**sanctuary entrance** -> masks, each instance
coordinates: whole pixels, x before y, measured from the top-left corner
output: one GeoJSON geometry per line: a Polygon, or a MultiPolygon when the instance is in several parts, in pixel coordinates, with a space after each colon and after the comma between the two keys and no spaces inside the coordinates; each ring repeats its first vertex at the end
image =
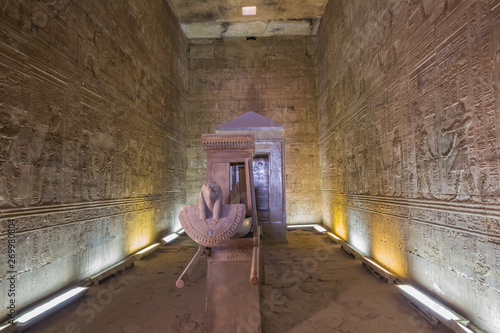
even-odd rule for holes
{"type": "MultiPolygon", "coordinates": [[[[236,118],[217,127],[215,132],[222,134],[242,134],[240,135],[252,134],[255,139],[255,155],[253,161],[253,173],[255,188],[257,215],[264,234],[265,241],[282,242],[286,242],[286,225],[285,202],[284,173],[284,146],[283,137],[284,127],[277,123],[265,117],[254,112],[250,111],[236,118]]],[[[238,172],[232,172],[231,183],[237,184],[238,172]]]]}

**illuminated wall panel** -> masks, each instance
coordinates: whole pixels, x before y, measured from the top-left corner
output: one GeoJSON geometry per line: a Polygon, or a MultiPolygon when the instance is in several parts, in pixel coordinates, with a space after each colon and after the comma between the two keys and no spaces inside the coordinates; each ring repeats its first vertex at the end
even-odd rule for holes
{"type": "Polygon", "coordinates": [[[431,290],[461,311],[477,324],[489,331],[500,331],[500,158],[500,2],[496,0],[482,1],[353,1],[335,0],[329,2],[318,33],[318,86],[320,130],[320,149],[323,220],[340,235],[391,270],[431,290]]]}
{"type": "MultiPolygon", "coordinates": [[[[112,264],[178,227],[177,212],[185,203],[186,137],[187,43],[174,16],[164,1],[133,2],[113,1],[29,1],[7,0],[0,5],[0,212],[0,301],[8,300],[6,282],[7,219],[14,218],[16,227],[16,305],[18,309],[72,282],[86,277],[112,264]]],[[[1,306],[0,318],[7,314],[6,306],[1,306]]]]}

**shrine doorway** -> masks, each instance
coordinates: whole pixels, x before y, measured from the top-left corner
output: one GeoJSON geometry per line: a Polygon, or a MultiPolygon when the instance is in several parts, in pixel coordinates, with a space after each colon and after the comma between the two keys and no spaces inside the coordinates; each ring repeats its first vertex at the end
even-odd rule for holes
{"type": "Polygon", "coordinates": [[[284,127],[278,123],[254,112],[250,111],[217,127],[215,133],[238,134],[253,134],[255,138],[255,153],[253,164],[254,183],[256,194],[256,202],[258,213],[258,217],[264,233],[264,238],[269,241],[280,242],[286,242],[286,218],[284,172],[284,146],[283,137],[284,127]]]}

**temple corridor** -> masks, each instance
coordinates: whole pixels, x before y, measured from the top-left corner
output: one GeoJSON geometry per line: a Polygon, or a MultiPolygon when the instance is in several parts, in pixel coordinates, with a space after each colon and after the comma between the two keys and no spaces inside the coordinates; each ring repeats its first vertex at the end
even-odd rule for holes
{"type": "MultiPolygon", "coordinates": [[[[253,271],[249,285],[258,286],[256,259],[264,253],[267,282],[261,288],[263,301],[277,290],[283,294],[261,307],[263,328],[269,332],[316,330],[354,332],[425,332],[445,329],[443,325],[432,328],[389,286],[378,281],[323,236],[286,229],[302,224],[321,224],[364,258],[386,269],[456,312],[441,320],[458,332],[500,332],[500,0],[248,0],[112,0],[0,0],[0,333],[17,329],[14,321],[45,299],[50,299],[184,229],[178,214],[188,205],[195,230],[200,219],[207,228],[200,238],[215,237],[219,214],[231,194],[237,203],[231,208],[237,218],[251,219],[252,239],[245,240],[253,271]],[[250,131],[237,161],[228,160],[236,153],[214,152],[235,142],[218,138],[208,154],[203,136],[250,131]],[[195,207],[200,201],[200,191],[212,176],[223,184],[217,204],[195,207]],[[323,262],[312,261],[310,251],[324,245],[334,249],[323,262]],[[255,172],[256,205],[252,205],[251,172],[255,172]],[[264,250],[258,252],[260,235],[256,220],[262,223],[264,250]],[[304,262],[316,266],[309,272],[300,269],[304,262]],[[214,213],[205,217],[205,208],[214,213]]],[[[197,269],[199,279],[180,291],[172,283],[196,249],[184,236],[123,273],[132,280],[111,280],[92,290],[84,302],[91,302],[80,316],[77,302],[32,330],[61,330],[63,321],[71,319],[85,332],[113,330],[127,332],[159,330],[197,331],[203,327],[203,269],[197,269]]],[[[236,225],[227,222],[227,238],[236,225]]]]}

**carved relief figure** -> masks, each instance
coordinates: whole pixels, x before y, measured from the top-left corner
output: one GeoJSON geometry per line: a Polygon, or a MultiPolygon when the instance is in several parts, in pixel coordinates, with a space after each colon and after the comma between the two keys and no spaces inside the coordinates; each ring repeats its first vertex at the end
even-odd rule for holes
{"type": "Polygon", "coordinates": [[[80,147],[81,156],[83,156],[80,166],[81,172],[80,181],[82,185],[81,192],[81,196],[83,200],[93,200],[93,197],[91,188],[93,185],[93,178],[92,173],[91,158],[92,154],[90,142],[90,135],[87,131],[83,132],[80,147]]]}
{"type": "Polygon", "coordinates": [[[223,198],[222,191],[218,184],[214,182],[208,182],[202,186],[199,199],[199,218],[203,220],[209,219],[211,214],[213,218],[217,223],[221,215],[222,209],[222,200],[223,198]]]}
{"type": "Polygon", "coordinates": [[[31,166],[33,158],[33,146],[38,142],[33,142],[34,134],[34,129],[28,125],[28,112],[30,100],[30,81],[28,76],[17,71],[13,68],[0,62],[0,204],[5,206],[9,205],[13,207],[23,205],[28,205],[31,198],[31,177],[32,173],[31,166]]]}
{"type": "Polygon", "coordinates": [[[416,149],[417,173],[417,178],[418,192],[425,198],[433,198],[432,183],[432,176],[435,165],[436,156],[432,148],[428,132],[422,123],[417,126],[415,143],[416,149]]]}
{"type": "Polygon", "coordinates": [[[21,131],[18,125],[14,123],[11,116],[5,112],[0,112],[0,202],[9,202],[12,206],[16,206],[14,195],[14,188],[15,180],[17,180],[21,174],[18,164],[10,159],[10,155],[12,155],[12,151],[11,146],[15,144],[15,141],[21,131]]]}
{"type": "Polygon", "coordinates": [[[90,136],[91,154],[88,158],[91,158],[92,168],[91,173],[92,177],[96,183],[96,199],[106,199],[111,196],[112,170],[112,166],[114,161],[113,152],[115,145],[113,141],[113,136],[109,133],[100,132],[90,136]]]}
{"type": "Polygon", "coordinates": [[[137,167],[138,163],[139,149],[136,141],[131,139],[126,143],[126,147],[122,150],[123,152],[122,156],[125,163],[124,176],[123,182],[124,184],[124,192],[127,197],[131,197],[135,195],[133,188],[136,186],[136,182],[138,171],[137,167]]]}
{"type": "Polygon", "coordinates": [[[472,121],[471,117],[467,114],[465,106],[462,101],[449,107],[447,111],[452,111],[453,115],[451,122],[441,130],[441,135],[450,137],[450,143],[442,153],[444,160],[444,164],[448,178],[452,180],[452,185],[454,188],[455,198],[459,200],[467,200],[473,192],[475,188],[474,180],[471,172],[469,156],[468,141],[468,131],[472,121]]]}
{"type": "Polygon", "coordinates": [[[381,138],[380,129],[381,125],[378,121],[374,127],[375,132],[374,133],[374,151],[373,155],[374,165],[374,179],[372,180],[375,186],[373,194],[378,195],[384,195],[384,185],[383,172],[384,168],[383,161],[383,154],[381,142],[381,138]]]}
{"type": "Polygon", "coordinates": [[[50,118],[48,126],[39,126],[43,136],[43,142],[39,156],[35,161],[33,192],[32,204],[36,204],[61,201],[60,194],[60,186],[62,155],[62,142],[61,129],[62,115],[61,111],[53,108],[49,105],[50,118]]]}
{"type": "Polygon", "coordinates": [[[354,157],[354,161],[356,168],[357,173],[356,192],[359,194],[366,194],[366,190],[369,186],[368,182],[368,178],[366,176],[366,163],[367,159],[368,151],[364,146],[359,146],[357,150],[358,150],[354,157]]]}
{"type": "Polygon", "coordinates": [[[423,102],[417,104],[415,112],[416,116],[416,120],[415,121],[417,124],[415,132],[415,145],[417,177],[417,190],[421,197],[428,199],[430,198],[434,198],[437,193],[436,187],[438,182],[437,178],[438,174],[437,158],[438,154],[433,133],[429,131],[434,126],[425,127],[425,113],[426,103],[422,101],[423,102]]]}
{"type": "Polygon", "coordinates": [[[402,159],[402,140],[399,133],[398,128],[394,132],[394,136],[392,144],[393,152],[393,157],[392,172],[394,179],[394,190],[393,195],[397,197],[401,196],[403,191],[402,188],[402,174],[403,170],[402,159]]]}

